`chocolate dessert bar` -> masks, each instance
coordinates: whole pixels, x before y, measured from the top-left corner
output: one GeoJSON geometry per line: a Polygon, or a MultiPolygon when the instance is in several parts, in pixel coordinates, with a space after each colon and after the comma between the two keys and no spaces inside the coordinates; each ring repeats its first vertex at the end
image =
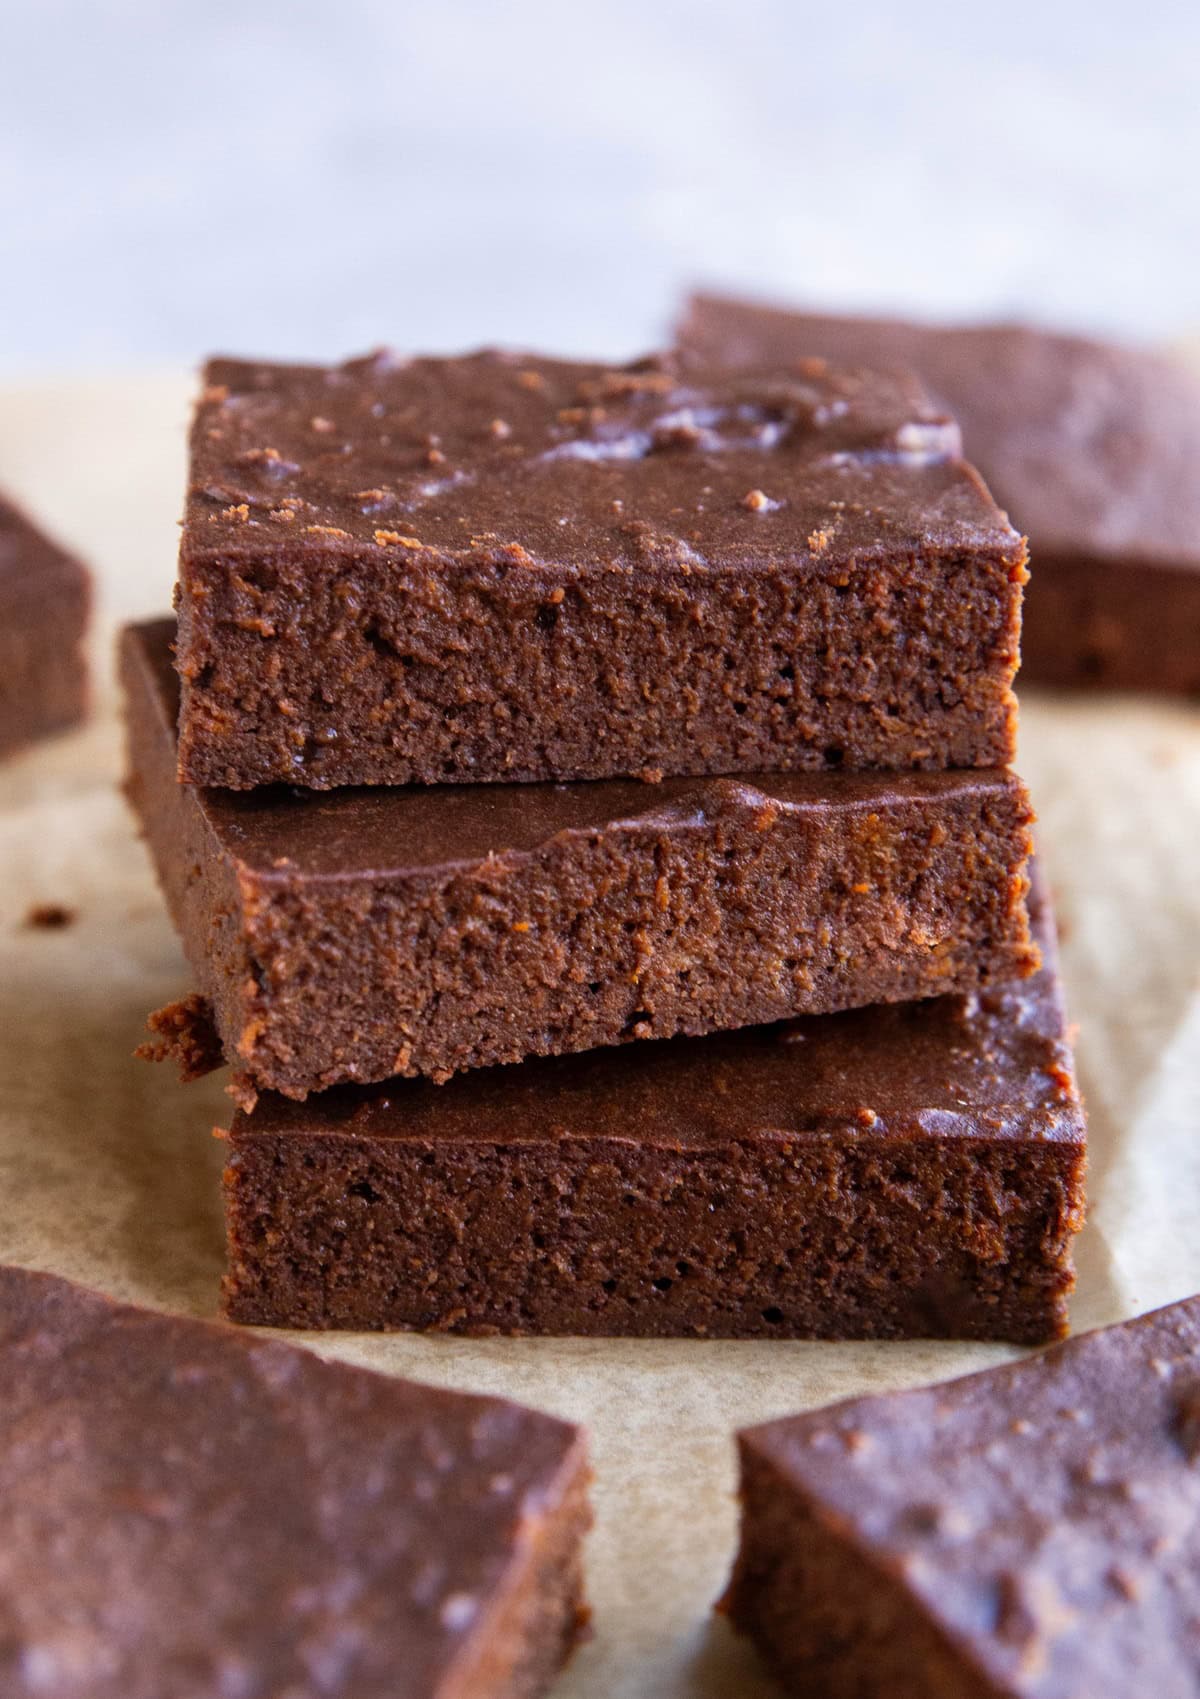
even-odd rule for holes
{"type": "Polygon", "coordinates": [[[1081,1337],[1031,1359],[934,1388],[863,1398],[741,1433],[742,1545],[724,1606],[736,1627],[752,1636],[790,1693],[834,1699],[1072,1699],[1193,1698],[1200,1670],[1200,1299],[1192,1298],[1142,1318],[1081,1337]]]}
{"type": "Polygon", "coordinates": [[[902,770],[1005,765],[1011,757],[1025,547],[960,454],[957,428],[907,375],[827,370],[712,375],[657,358],[618,368],[493,353],[409,361],[384,353],[329,368],[212,361],[195,418],[179,574],[180,777],[225,788],[549,780],[841,768],[902,770]]]}
{"type": "Polygon", "coordinates": [[[272,1093],[232,1120],[225,1180],[228,1239],[227,1312],[239,1322],[315,1328],[411,1328],[477,1333],[846,1338],[927,1336],[1044,1341],[1063,1333],[1073,1276],[1070,1249],[1082,1218],[1086,1130],[1064,1030],[1048,915],[1034,895],[1045,963],[1036,977],[972,994],[805,1019],[701,1039],[677,1039],[469,1073],[439,1087],[423,1081],[333,1090],[298,1105],[272,1093]]]}
{"type": "Polygon", "coordinates": [[[1179,361],[1158,354],[1010,324],[952,327],[792,312],[701,295],[692,300],[679,333],[706,371],[715,363],[759,369],[765,362],[787,369],[816,355],[834,362],[901,364],[915,369],[960,421],[967,453],[1013,520],[1031,539],[1033,576],[1022,634],[1022,679],[1052,685],[1119,687],[1200,694],[1200,498],[1195,472],[1200,460],[1200,378],[1179,361]]]}
{"type": "Polygon", "coordinates": [[[975,988],[1034,966],[1024,902],[1030,811],[1024,786],[1009,773],[776,775],[756,780],[601,781],[593,784],[366,789],[326,796],[277,790],[252,796],[180,786],[175,780],[175,694],[168,621],[127,631],[121,649],[131,742],[131,792],[175,920],[243,1095],[267,1087],[297,1098],[334,1083],[422,1075],[441,1080],[462,1069],[681,1033],[701,1033],[812,1012],[975,988]]]}
{"type": "Polygon", "coordinates": [[[0,757],[80,722],[86,710],[87,676],[84,642],[90,603],[88,572],[78,560],[54,543],[11,503],[0,496],[0,757]]]}
{"type": "Polygon", "coordinates": [[[346,1699],[529,1699],[544,1692],[585,1625],[580,1546],[588,1523],[586,1441],[578,1428],[503,1400],[438,1390],[328,1362],[281,1343],[128,1307],[49,1275],[0,1267],[0,1498],[3,1634],[0,1640],[0,1689],[10,1699],[85,1694],[94,1699],[209,1699],[219,1695],[317,1695],[346,1699]]]}

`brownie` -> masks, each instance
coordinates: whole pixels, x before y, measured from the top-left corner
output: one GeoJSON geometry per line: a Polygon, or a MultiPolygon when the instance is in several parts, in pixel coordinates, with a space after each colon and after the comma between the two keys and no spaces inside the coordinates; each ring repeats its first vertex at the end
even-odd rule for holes
{"type": "Polygon", "coordinates": [[[130,791],[187,952],[244,1095],[262,1086],[297,1098],[334,1083],[426,1075],[442,1081],[457,1070],[651,1037],[695,1033],[986,984],[1034,966],[1024,901],[1031,811],[1023,784],[1009,773],[772,775],[753,782],[732,779],[614,780],[568,785],[372,788],[326,795],[282,790],[248,795],[182,786],[175,781],[175,696],[168,621],[127,631],[121,650],[131,743],[130,791]]]}
{"type": "Polygon", "coordinates": [[[1030,1359],[933,1388],[859,1399],[741,1433],[742,1545],[724,1607],[736,1626],[753,1637],[792,1693],[846,1699],[1194,1699],[1200,1680],[1200,1299],[1192,1298],[1131,1322],[1086,1335],[1030,1359]]]}
{"type": "Polygon", "coordinates": [[[83,564],[52,541],[4,497],[0,496],[0,757],[30,743],[78,724],[86,714],[87,676],[84,643],[90,605],[90,579],[83,564]]]}
{"type": "Polygon", "coordinates": [[[1054,685],[1117,687],[1200,693],[1200,484],[1200,379],[1181,362],[1160,354],[1009,324],[956,327],[791,312],[701,295],[691,302],[680,336],[702,364],[788,365],[815,355],[837,362],[901,362],[916,369],[962,425],[966,451],[1031,544],[1034,587],[1027,601],[1022,643],[1022,679],[1054,685]]]}
{"type": "Polygon", "coordinates": [[[298,1105],[272,1093],[232,1119],[225,1183],[229,1263],[224,1302],[234,1320],[272,1325],[560,1334],[761,1337],[964,1337],[1040,1342],[1064,1332],[1073,1236],[1082,1221],[1086,1132],[1064,1028],[1047,913],[1034,901],[1046,962],[1035,977],[975,994],[866,1009],[699,1039],[678,1039],[470,1073],[439,1087],[424,1081],[332,1090],[298,1105]]]}
{"type": "Polygon", "coordinates": [[[188,782],[239,789],[279,780],[318,789],[358,784],[564,780],[646,774],[691,775],[839,767],[901,770],[1004,765],[1012,755],[1024,545],[960,455],[957,428],[907,375],[838,371],[683,374],[669,357],[617,368],[487,352],[454,359],[403,360],[385,352],[330,368],[212,361],[195,418],[177,597],[182,703],[179,773],[188,782]]]}
{"type": "Polygon", "coordinates": [[[284,1694],[377,1699],[524,1699],[543,1693],[585,1626],[580,1545],[588,1523],[586,1449],[580,1429],[506,1401],[438,1390],[325,1361],[284,1344],[122,1305],[50,1275],[0,1267],[0,1599],[0,1689],[7,1699],[261,1699],[284,1694]]]}

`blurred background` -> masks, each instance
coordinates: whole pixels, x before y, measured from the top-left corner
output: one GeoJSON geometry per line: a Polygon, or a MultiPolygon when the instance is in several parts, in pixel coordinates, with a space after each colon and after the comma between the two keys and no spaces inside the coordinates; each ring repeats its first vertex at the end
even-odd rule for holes
{"type": "Polygon", "coordinates": [[[682,289],[697,281],[841,306],[909,308],[943,316],[1015,314],[1134,337],[1175,337],[1199,323],[1200,229],[1194,171],[1200,158],[1200,7],[1169,0],[1124,4],[1023,0],[988,8],[941,0],[813,5],[776,0],[504,0],[337,0],[199,0],[0,0],[0,379],[191,361],[210,348],[283,356],[337,356],[381,342],[438,350],[492,340],[610,356],[661,340],[682,289]]]}

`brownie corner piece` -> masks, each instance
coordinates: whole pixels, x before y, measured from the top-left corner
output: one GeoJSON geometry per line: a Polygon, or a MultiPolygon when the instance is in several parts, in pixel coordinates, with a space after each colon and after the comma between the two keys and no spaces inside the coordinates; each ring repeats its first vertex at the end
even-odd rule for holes
{"type": "Polygon", "coordinates": [[[194,783],[243,789],[278,780],[302,786],[548,780],[855,767],[896,770],[1005,765],[1011,757],[1024,545],[960,454],[957,427],[906,374],[827,367],[730,374],[666,355],[619,368],[489,352],[450,359],[372,357],[329,367],[214,362],[196,413],[179,567],[180,775],[194,783]]]}
{"type": "Polygon", "coordinates": [[[4,496],[0,496],[0,757],[81,722],[87,710],[88,682],[84,643],[91,604],[89,572],[76,557],[60,547],[4,496]]]}
{"type": "Polygon", "coordinates": [[[435,1389],[320,1359],[295,1347],[124,1305],[50,1275],[0,1266],[0,1502],[4,1507],[4,1633],[0,1685],[7,1694],[120,1693],[124,1699],[209,1699],[212,1694],[322,1694],[331,1699],[537,1699],[586,1629],[581,1547],[589,1522],[586,1436],[578,1427],[507,1401],[435,1389]]]}
{"type": "Polygon", "coordinates": [[[736,1627],[751,1636],[790,1692],[862,1699],[1109,1699],[1155,1693],[1184,1699],[1195,1691],[1200,1585],[1196,1468],[1200,1373],[1200,1299],[1191,1298],[1135,1320],[1079,1337],[1014,1364],[936,1387],[864,1398],[747,1430],[739,1435],[743,1534],[723,1606],[736,1627]]]}

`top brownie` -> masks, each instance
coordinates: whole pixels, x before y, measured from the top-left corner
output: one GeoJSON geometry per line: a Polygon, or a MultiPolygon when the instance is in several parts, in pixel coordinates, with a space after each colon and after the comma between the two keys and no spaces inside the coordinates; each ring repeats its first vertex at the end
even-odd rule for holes
{"type": "Polygon", "coordinates": [[[565,779],[845,767],[899,769],[1005,765],[1012,752],[1024,546],[960,453],[957,427],[910,375],[833,369],[818,359],[787,370],[723,374],[657,357],[619,368],[488,352],[458,358],[403,360],[385,352],[332,368],[211,362],[194,423],[178,592],[182,779],[238,789],[279,780],[316,788],[363,783],[565,779]]]}

